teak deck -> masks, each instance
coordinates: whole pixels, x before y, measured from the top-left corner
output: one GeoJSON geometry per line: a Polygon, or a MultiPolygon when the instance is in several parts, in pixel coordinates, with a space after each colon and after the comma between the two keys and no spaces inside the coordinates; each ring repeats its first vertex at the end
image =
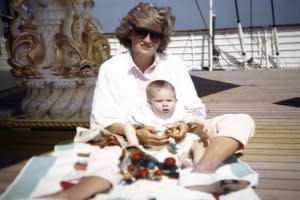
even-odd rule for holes
{"type": "Polygon", "coordinates": [[[202,99],[207,106],[209,117],[227,113],[248,113],[256,120],[256,134],[250,141],[241,159],[246,161],[259,173],[260,177],[259,185],[256,190],[261,199],[266,200],[299,199],[300,193],[300,93],[300,70],[290,70],[286,71],[280,70],[270,70],[266,71],[247,71],[202,72],[192,72],[194,80],[199,81],[198,87],[201,88],[201,82],[208,88],[202,92],[207,94],[202,99]],[[209,94],[212,90],[220,92],[209,94]]]}
{"type": "MultiPolygon", "coordinates": [[[[299,187],[300,189],[300,70],[256,70],[254,71],[217,71],[213,72],[197,71],[192,71],[191,74],[196,86],[199,95],[207,106],[208,113],[208,117],[214,116],[227,113],[246,113],[251,115],[256,121],[256,133],[255,137],[251,139],[241,159],[247,162],[259,173],[260,177],[259,185],[256,190],[258,195],[264,200],[294,200],[299,198],[300,194],[299,187]]],[[[11,183],[30,156],[42,154],[51,151],[54,144],[67,139],[71,139],[74,134],[74,129],[13,129],[9,128],[5,129],[1,128],[0,155],[1,160],[0,179],[0,192],[3,192],[7,186],[11,183]]]]}

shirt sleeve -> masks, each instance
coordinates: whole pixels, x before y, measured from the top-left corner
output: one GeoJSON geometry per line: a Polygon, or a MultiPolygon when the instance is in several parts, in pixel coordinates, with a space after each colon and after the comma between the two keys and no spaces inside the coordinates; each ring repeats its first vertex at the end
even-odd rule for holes
{"type": "Polygon", "coordinates": [[[187,110],[187,112],[191,112],[191,108],[194,115],[196,112],[198,116],[204,118],[206,117],[206,110],[205,106],[202,101],[198,96],[193,82],[189,73],[186,69],[184,62],[179,58],[175,57],[174,60],[175,60],[173,68],[174,75],[175,81],[175,86],[178,100],[187,110]]]}
{"type": "Polygon", "coordinates": [[[123,122],[122,113],[120,109],[119,99],[117,91],[117,86],[111,78],[109,78],[109,74],[114,73],[108,68],[112,66],[106,66],[104,62],[104,65],[100,68],[97,81],[95,87],[91,111],[90,122],[90,128],[104,128],[114,123],[119,122],[123,122]]]}

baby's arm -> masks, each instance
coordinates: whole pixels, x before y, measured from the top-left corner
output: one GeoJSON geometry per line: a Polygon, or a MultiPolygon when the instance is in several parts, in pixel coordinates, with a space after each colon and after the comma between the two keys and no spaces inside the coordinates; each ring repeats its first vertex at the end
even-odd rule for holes
{"type": "Polygon", "coordinates": [[[134,126],[131,122],[127,121],[129,122],[125,123],[124,128],[125,136],[127,140],[129,145],[134,145],[139,146],[139,142],[136,134],[136,130],[134,126]]]}

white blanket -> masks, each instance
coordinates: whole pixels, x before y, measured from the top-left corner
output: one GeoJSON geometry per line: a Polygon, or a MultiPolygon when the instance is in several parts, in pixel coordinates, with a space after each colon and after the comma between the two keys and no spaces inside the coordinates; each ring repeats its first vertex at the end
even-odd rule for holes
{"type": "MultiPolygon", "coordinates": [[[[55,192],[61,189],[59,184],[61,180],[76,178],[83,175],[75,171],[73,166],[77,159],[76,153],[71,144],[66,146],[59,147],[59,151],[54,152],[51,156],[40,156],[31,158],[14,181],[1,196],[2,200],[10,199],[29,199],[37,196],[55,192]],[[61,152],[62,147],[65,149],[61,152]]],[[[100,194],[95,196],[94,199],[109,200],[115,199],[130,200],[148,200],[154,197],[156,200],[163,199],[168,199],[179,200],[183,199],[194,200],[213,200],[215,199],[211,194],[197,191],[192,191],[177,185],[177,181],[173,179],[163,178],[163,180],[159,182],[156,181],[140,180],[130,185],[118,185],[109,194],[100,194]]],[[[225,200],[244,199],[255,200],[259,199],[252,187],[258,185],[258,174],[249,167],[246,163],[232,157],[231,160],[227,160],[228,162],[221,166],[218,170],[219,173],[223,173],[229,179],[235,179],[248,180],[251,184],[248,188],[225,195],[223,195],[219,198],[225,200]]]]}

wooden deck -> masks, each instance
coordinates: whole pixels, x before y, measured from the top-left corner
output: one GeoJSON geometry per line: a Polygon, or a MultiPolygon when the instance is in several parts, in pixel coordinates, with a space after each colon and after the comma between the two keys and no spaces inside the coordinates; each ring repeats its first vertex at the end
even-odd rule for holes
{"type": "Polygon", "coordinates": [[[192,72],[194,80],[199,81],[197,85],[201,89],[201,82],[207,86],[207,90],[201,92],[207,96],[201,97],[208,109],[210,117],[226,113],[248,113],[256,120],[256,132],[255,137],[251,139],[241,159],[246,161],[260,174],[260,181],[256,190],[261,199],[266,200],[292,200],[299,199],[300,193],[300,93],[300,70],[283,71],[277,70],[275,71],[255,71],[209,72],[192,72]],[[220,92],[210,94],[211,91],[218,91],[220,92]]]}
{"type": "MultiPolygon", "coordinates": [[[[191,72],[194,81],[199,94],[207,106],[208,110],[208,116],[210,117],[226,113],[247,113],[254,117],[256,124],[256,134],[247,147],[244,156],[240,158],[246,161],[260,174],[260,181],[256,190],[261,199],[266,200],[294,200],[299,198],[300,194],[299,187],[300,189],[300,70],[271,70],[265,71],[221,71],[211,72],[195,71],[191,72]]],[[[74,134],[74,129],[36,129],[32,130],[28,129],[5,129],[1,128],[0,153],[0,192],[3,192],[24,165],[29,156],[43,154],[52,150],[54,144],[67,139],[71,139],[74,134]]]]}

